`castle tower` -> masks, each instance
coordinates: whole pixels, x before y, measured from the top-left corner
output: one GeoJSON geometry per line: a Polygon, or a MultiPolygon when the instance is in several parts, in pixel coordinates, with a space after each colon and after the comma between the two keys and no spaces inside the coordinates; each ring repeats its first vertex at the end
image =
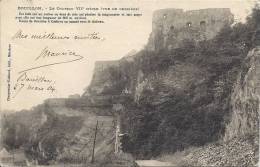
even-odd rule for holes
{"type": "Polygon", "coordinates": [[[229,9],[225,8],[208,8],[210,9],[205,9],[185,11],[181,9],[163,9],[155,11],[153,15],[152,28],[152,32],[150,35],[149,41],[147,45],[147,49],[153,51],[166,48],[170,49],[179,47],[182,45],[182,41],[187,40],[192,40],[196,42],[211,39],[217,35],[217,34],[224,26],[232,24],[234,20],[234,16],[229,9]]]}

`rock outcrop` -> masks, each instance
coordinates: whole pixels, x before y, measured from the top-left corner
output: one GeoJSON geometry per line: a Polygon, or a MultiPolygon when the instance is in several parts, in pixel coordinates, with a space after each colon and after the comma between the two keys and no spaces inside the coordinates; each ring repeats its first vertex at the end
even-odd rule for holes
{"type": "Polygon", "coordinates": [[[208,166],[256,166],[258,162],[259,158],[259,114],[260,110],[259,105],[259,99],[260,91],[259,93],[260,69],[260,48],[256,47],[249,52],[247,56],[243,62],[243,67],[238,75],[237,83],[235,83],[231,98],[231,104],[232,108],[231,119],[226,128],[224,136],[219,142],[213,143],[207,145],[200,148],[193,148],[188,154],[181,157],[183,161],[179,164],[185,165],[208,166]]]}
{"type": "Polygon", "coordinates": [[[252,134],[257,134],[259,130],[259,124],[260,102],[260,47],[256,47],[248,53],[248,54],[242,67],[243,67],[239,75],[238,74],[238,79],[232,94],[232,112],[231,121],[227,127],[225,135],[224,140],[229,140],[235,137],[241,137],[246,136],[252,134]]]}

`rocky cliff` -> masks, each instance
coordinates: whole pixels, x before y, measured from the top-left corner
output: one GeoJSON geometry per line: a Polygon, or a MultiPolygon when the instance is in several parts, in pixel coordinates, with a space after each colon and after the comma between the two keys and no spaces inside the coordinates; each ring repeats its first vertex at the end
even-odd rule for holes
{"type": "Polygon", "coordinates": [[[16,114],[6,115],[3,123],[2,140],[4,146],[10,150],[15,149],[21,149],[25,152],[28,159],[33,165],[42,164],[69,163],[74,163],[78,164],[85,163],[90,163],[92,155],[93,144],[94,140],[95,128],[98,120],[98,133],[96,136],[95,152],[96,160],[101,162],[107,160],[114,150],[114,137],[115,122],[114,117],[110,114],[109,107],[102,106],[100,102],[98,106],[86,101],[80,105],[71,101],[80,101],[80,99],[48,99],[45,103],[35,107],[30,111],[17,112],[16,114]],[[106,108],[106,110],[102,110],[102,108],[106,108]]]}
{"type": "Polygon", "coordinates": [[[231,94],[231,118],[227,125],[223,138],[217,142],[208,144],[200,148],[193,148],[171,156],[164,157],[164,160],[176,159],[178,156],[178,162],[182,165],[211,166],[254,166],[258,163],[259,157],[259,70],[259,56],[260,52],[259,47],[251,49],[243,62],[242,68],[241,68],[231,94]]]}
{"type": "Polygon", "coordinates": [[[240,73],[239,73],[237,81],[231,97],[232,112],[231,121],[227,126],[225,135],[224,140],[229,140],[235,137],[240,136],[246,136],[254,134],[257,135],[259,128],[259,123],[260,101],[259,97],[260,93],[260,51],[258,46],[249,52],[246,58],[240,73]]]}
{"type": "MultiPolygon", "coordinates": [[[[169,49],[160,43],[156,44],[159,40],[154,40],[157,34],[160,39],[164,36],[157,31],[159,27],[171,29],[169,23],[175,23],[173,18],[177,15],[187,15],[181,10],[164,10],[155,12],[153,31],[148,45],[153,45],[159,49],[144,49],[130,58],[122,58],[117,65],[106,69],[103,73],[105,77],[97,80],[106,80],[106,90],[101,83],[100,87],[103,91],[99,92],[100,95],[110,93],[120,96],[125,95],[131,97],[124,101],[119,102],[125,107],[121,113],[123,121],[122,128],[128,135],[124,142],[124,151],[132,153],[137,158],[147,158],[180,151],[195,147],[201,147],[205,150],[216,150],[209,158],[202,156],[199,164],[214,164],[248,164],[255,164],[258,144],[255,132],[258,130],[258,116],[259,108],[257,86],[257,51],[255,36],[258,31],[259,10],[255,9],[252,15],[248,19],[246,24],[239,23],[231,27],[233,17],[229,10],[223,9],[218,15],[210,10],[194,11],[191,15],[195,17],[196,13],[210,12],[217,18],[225,18],[218,24],[218,29],[210,28],[211,36],[204,40],[196,40],[189,31],[186,42],[176,41],[166,38],[171,42],[181,45],[169,49]],[[223,161],[210,159],[219,153],[220,157],[224,154],[227,159],[223,161]],[[206,144],[216,142],[219,146],[202,147],[206,144]],[[235,158],[236,153],[240,155],[234,162],[228,156],[235,158]],[[237,160],[248,154],[248,158],[237,160]],[[219,140],[225,143],[218,144],[219,140]],[[230,149],[224,149],[226,145],[230,149]],[[163,15],[164,11],[168,15],[163,15]],[[236,145],[242,148],[235,147],[236,145]]],[[[97,83],[89,86],[89,90],[95,87],[97,83]]],[[[176,23],[175,29],[183,23],[176,23]]],[[[193,159],[199,158],[194,154],[193,159]]],[[[192,21],[201,20],[197,18],[192,21]]],[[[205,151],[203,155],[209,154],[205,151]]]]}

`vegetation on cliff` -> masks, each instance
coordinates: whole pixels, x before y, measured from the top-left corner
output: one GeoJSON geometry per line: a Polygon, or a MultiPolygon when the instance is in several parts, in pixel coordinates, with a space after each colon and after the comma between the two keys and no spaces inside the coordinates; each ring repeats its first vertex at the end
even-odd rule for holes
{"type": "Polygon", "coordinates": [[[64,115],[59,115],[54,112],[50,106],[43,104],[33,108],[31,111],[24,111],[4,116],[2,124],[2,142],[8,150],[17,149],[21,149],[25,151],[26,155],[29,160],[37,160],[41,164],[46,164],[49,160],[54,160],[68,143],[67,143],[75,134],[82,126],[83,121],[81,117],[77,116],[68,117],[64,115]]]}
{"type": "Polygon", "coordinates": [[[239,71],[242,70],[242,75],[246,70],[243,61],[249,50],[256,46],[259,41],[255,36],[259,31],[260,10],[257,6],[248,18],[245,24],[239,23],[231,27],[224,27],[214,39],[197,43],[193,41],[186,41],[182,47],[170,51],[163,49],[157,52],[153,52],[144,50],[136,57],[134,66],[143,73],[142,79],[142,83],[146,84],[140,93],[137,103],[125,112],[127,139],[124,140],[124,147],[125,151],[132,153],[139,158],[148,158],[157,156],[163,153],[171,153],[183,150],[191,146],[201,146],[209,142],[213,142],[219,140],[224,134],[226,125],[230,121],[232,112],[231,101],[231,94],[239,71]],[[169,86],[164,80],[169,73],[174,73],[168,80],[172,85],[176,84],[177,86],[169,86]],[[178,76],[180,80],[188,78],[189,83],[183,81],[179,86],[177,81],[173,79],[178,76]],[[182,70],[190,72],[190,77],[187,73],[181,73],[182,70]],[[180,85],[185,83],[185,88],[180,85]]]}

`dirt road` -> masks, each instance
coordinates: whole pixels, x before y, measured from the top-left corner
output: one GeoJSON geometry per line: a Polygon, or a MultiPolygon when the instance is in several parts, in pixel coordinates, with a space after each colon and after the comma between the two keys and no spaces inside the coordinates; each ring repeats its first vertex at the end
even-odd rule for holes
{"type": "Polygon", "coordinates": [[[169,162],[165,162],[154,160],[136,160],[135,162],[141,167],[174,167],[175,165],[169,162]]]}

